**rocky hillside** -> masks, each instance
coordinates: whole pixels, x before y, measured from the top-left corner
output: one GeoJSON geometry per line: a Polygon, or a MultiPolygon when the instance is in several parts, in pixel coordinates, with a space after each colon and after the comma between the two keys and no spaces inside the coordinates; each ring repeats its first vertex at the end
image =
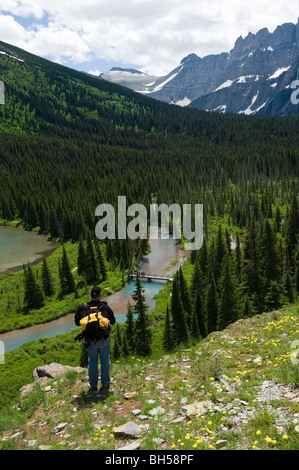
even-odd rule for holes
{"type": "Polygon", "coordinates": [[[298,340],[299,325],[298,304],[281,310],[238,321],[221,332],[214,332],[203,341],[194,346],[153,361],[130,357],[125,361],[112,363],[113,386],[107,395],[89,395],[86,370],[53,364],[35,369],[32,384],[22,388],[19,405],[6,413],[6,426],[1,437],[0,444],[1,449],[51,449],[97,449],[101,450],[124,449],[178,450],[259,449],[299,449],[299,407],[298,340]]]}

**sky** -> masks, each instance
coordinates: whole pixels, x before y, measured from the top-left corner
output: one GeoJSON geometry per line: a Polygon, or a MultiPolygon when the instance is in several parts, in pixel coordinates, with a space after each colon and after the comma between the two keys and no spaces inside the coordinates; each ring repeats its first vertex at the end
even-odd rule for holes
{"type": "Polygon", "coordinates": [[[29,52],[80,71],[96,74],[110,70],[114,66],[134,68],[154,76],[164,76],[180,64],[181,60],[189,54],[194,53],[201,57],[230,51],[239,36],[246,37],[249,32],[254,33],[266,26],[271,33],[279,25],[288,22],[297,23],[299,15],[298,0],[199,0],[15,0],[0,0],[0,40],[24,49],[29,52]]]}

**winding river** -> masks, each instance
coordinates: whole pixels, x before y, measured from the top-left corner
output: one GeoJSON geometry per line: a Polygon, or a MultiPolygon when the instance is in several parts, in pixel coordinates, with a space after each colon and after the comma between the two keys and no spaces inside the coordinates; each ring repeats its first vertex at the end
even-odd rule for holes
{"type": "MultiPolygon", "coordinates": [[[[33,326],[27,328],[6,333],[0,335],[0,341],[4,342],[5,352],[16,349],[25,343],[36,340],[42,337],[56,336],[61,333],[69,332],[76,327],[74,323],[74,314],[72,313],[47,323],[33,326]]],[[[161,274],[166,272],[170,275],[178,268],[178,264],[170,269],[170,262],[179,254],[181,255],[179,263],[183,261],[184,254],[180,253],[180,243],[170,237],[169,239],[163,239],[159,238],[150,240],[151,250],[148,255],[143,258],[140,270],[148,274],[161,274]]],[[[125,322],[128,301],[132,301],[131,296],[135,288],[135,283],[133,280],[125,284],[121,290],[113,293],[108,297],[103,299],[107,301],[114,312],[119,323],[125,322]]],[[[155,296],[164,286],[166,281],[154,281],[150,282],[144,281],[143,285],[145,292],[146,302],[150,309],[155,306],[155,296]]]]}

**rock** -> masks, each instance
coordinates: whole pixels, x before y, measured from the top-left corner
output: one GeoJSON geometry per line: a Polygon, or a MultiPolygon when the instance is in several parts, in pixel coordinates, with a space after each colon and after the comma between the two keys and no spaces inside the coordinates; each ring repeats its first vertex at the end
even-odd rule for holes
{"type": "Polygon", "coordinates": [[[140,449],[140,441],[136,441],[132,443],[127,445],[128,446],[121,447],[115,450],[119,451],[123,451],[124,449],[124,451],[128,450],[129,451],[136,450],[140,449]]]}
{"type": "Polygon", "coordinates": [[[141,420],[147,420],[148,418],[148,416],[146,415],[142,415],[142,414],[138,416],[138,419],[141,420]]]}
{"type": "Polygon", "coordinates": [[[133,414],[135,416],[139,415],[140,413],[141,415],[141,410],[137,409],[133,410],[132,409],[131,414],[133,414]]]}
{"type": "Polygon", "coordinates": [[[157,416],[165,414],[165,410],[161,407],[159,406],[155,408],[151,410],[150,410],[148,414],[153,417],[157,417],[157,416]]]}
{"type": "Polygon", "coordinates": [[[54,430],[50,431],[54,434],[58,433],[59,432],[65,428],[68,424],[69,423],[60,423],[59,425],[52,429],[54,430]]]}
{"type": "Polygon", "coordinates": [[[215,444],[216,449],[219,449],[225,447],[226,443],[227,445],[227,440],[218,440],[215,444]]]}
{"type": "Polygon", "coordinates": [[[128,400],[132,398],[136,397],[137,393],[135,391],[133,392],[127,392],[124,394],[124,398],[127,400],[128,400]]]}
{"type": "Polygon", "coordinates": [[[133,422],[129,422],[125,424],[118,427],[114,430],[114,437],[117,438],[123,439],[130,438],[136,438],[140,433],[140,429],[138,425],[133,422]]]}
{"type": "Polygon", "coordinates": [[[179,423],[183,421],[185,421],[185,417],[179,417],[174,420],[169,423],[171,424],[175,424],[179,423]]]}
{"type": "Polygon", "coordinates": [[[28,393],[32,393],[35,387],[35,383],[31,383],[29,384],[24,386],[20,388],[20,400],[22,400],[26,394],[27,395],[28,393]]]}
{"type": "Polygon", "coordinates": [[[159,446],[165,442],[165,440],[160,438],[153,438],[153,440],[152,440],[155,444],[159,446]]]}
{"type": "Polygon", "coordinates": [[[33,378],[36,382],[37,381],[42,378],[48,378],[50,379],[59,377],[65,374],[69,371],[72,370],[77,372],[81,372],[85,371],[85,369],[80,367],[72,367],[67,365],[63,365],[56,363],[50,363],[52,364],[36,367],[33,371],[33,378]]]}
{"type": "Polygon", "coordinates": [[[262,362],[262,358],[260,357],[258,357],[252,361],[255,363],[261,363],[262,362]]]}
{"type": "Polygon", "coordinates": [[[37,445],[38,441],[36,440],[29,440],[27,443],[27,447],[35,447],[37,445]]]}
{"type": "Polygon", "coordinates": [[[160,377],[157,375],[150,375],[146,377],[145,380],[146,381],[151,381],[151,380],[155,381],[160,377]]]}
{"type": "Polygon", "coordinates": [[[202,415],[206,413],[207,411],[213,407],[213,405],[211,401],[201,401],[203,402],[198,402],[191,404],[182,406],[179,413],[183,415],[189,416],[196,415],[202,415]]]}

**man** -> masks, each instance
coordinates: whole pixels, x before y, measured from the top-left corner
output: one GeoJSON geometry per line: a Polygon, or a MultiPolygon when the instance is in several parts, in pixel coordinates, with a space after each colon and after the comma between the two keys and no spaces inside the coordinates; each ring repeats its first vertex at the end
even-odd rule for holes
{"type": "Polygon", "coordinates": [[[98,360],[100,356],[101,368],[101,386],[100,391],[108,392],[110,385],[110,332],[111,330],[110,325],[115,324],[116,320],[113,312],[106,302],[100,300],[101,289],[96,286],[91,289],[91,301],[87,303],[80,305],[75,315],[75,324],[80,327],[80,320],[88,315],[88,310],[92,307],[98,306],[103,317],[109,319],[109,325],[107,330],[102,332],[99,339],[90,338],[87,334],[87,338],[89,341],[89,345],[87,349],[88,355],[88,367],[90,387],[90,391],[94,393],[98,391],[98,376],[99,372],[98,367],[98,360]]]}

